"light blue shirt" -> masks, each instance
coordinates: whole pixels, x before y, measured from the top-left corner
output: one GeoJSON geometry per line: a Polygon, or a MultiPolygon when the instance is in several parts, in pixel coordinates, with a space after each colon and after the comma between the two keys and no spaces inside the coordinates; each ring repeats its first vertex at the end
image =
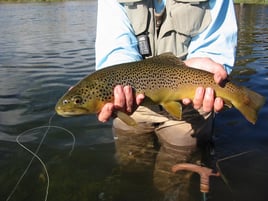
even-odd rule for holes
{"type": "MultiPolygon", "coordinates": [[[[138,42],[124,8],[117,0],[99,0],[98,3],[97,29],[96,38],[96,68],[97,70],[107,66],[121,63],[125,63],[133,61],[137,61],[142,59],[138,49],[138,42]]],[[[193,37],[188,48],[188,53],[187,58],[198,57],[208,57],[225,66],[227,73],[230,73],[235,61],[237,38],[237,27],[233,1],[229,0],[210,0],[209,4],[212,20],[209,26],[201,33],[193,37]]],[[[165,4],[165,0],[156,9],[160,11],[165,4]]]]}

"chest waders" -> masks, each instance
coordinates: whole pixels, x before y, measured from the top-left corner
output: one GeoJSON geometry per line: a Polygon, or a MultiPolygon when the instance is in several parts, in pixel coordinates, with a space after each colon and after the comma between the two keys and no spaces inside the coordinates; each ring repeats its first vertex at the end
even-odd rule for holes
{"type": "MultiPolygon", "coordinates": [[[[207,144],[207,141],[211,138],[213,117],[212,113],[207,113],[201,110],[197,111],[190,106],[185,107],[184,112],[185,121],[176,121],[168,118],[164,111],[159,108],[152,109],[140,106],[132,116],[137,122],[142,122],[140,127],[129,127],[116,117],[113,123],[113,128],[118,161],[123,166],[123,170],[136,170],[140,168],[144,170],[144,166],[150,166],[154,163],[153,181],[154,185],[159,191],[164,192],[164,200],[169,200],[171,195],[173,199],[184,201],[185,200],[195,200],[190,198],[192,194],[189,193],[191,172],[171,174],[171,167],[177,163],[193,162],[201,159],[201,152],[198,152],[196,148],[203,144],[207,144]],[[161,146],[157,154],[155,161],[150,153],[154,153],[155,148],[154,139],[154,135],[156,135],[161,146]],[[131,152],[131,157],[128,156],[131,152]]],[[[125,9],[139,43],[139,51],[144,58],[155,56],[165,52],[170,52],[183,59],[188,55],[188,47],[192,38],[206,29],[210,23],[211,19],[208,0],[166,0],[166,5],[161,12],[156,12],[154,3],[157,0],[117,0],[125,9]]]]}
{"type": "Polygon", "coordinates": [[[187,55],[190,42],[192,37],[203,31],[211,23],[211,18],[208,4],[208,0],[184,0],[180,1],[174,0],[166,0],[166,7],[159,13],[156,12],[154,4],[154,0],[118,0],[125,8],[134,31],[139,43],[139,50],[141,54],[145,58],[158,55],[166,52],[170,52],[183,59],[187,55]]]}

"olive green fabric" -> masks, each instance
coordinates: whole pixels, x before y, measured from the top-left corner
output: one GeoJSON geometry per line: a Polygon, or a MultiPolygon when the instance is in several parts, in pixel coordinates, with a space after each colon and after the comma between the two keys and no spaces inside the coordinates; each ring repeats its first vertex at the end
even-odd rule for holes
{"type": "Polygon", "coordinates": [[[134,30],[136,36],[143,34],[147,35],[149,37],[151,54],[145,56],[148,57],[158,55],[165,52],[171,52],[182,59],[188,54],[188,47],[192,37],[205,30],[205,28],[211,23],[211,18],[208,3],[208,1],[202,0],[197,1],[191,0],[175,1],[177,0],[166,0],[166,6],[164,11],[160,13],[156,13],[153,4],[154,0],[118,0],[125,8],[130,21],[134,30]]]}

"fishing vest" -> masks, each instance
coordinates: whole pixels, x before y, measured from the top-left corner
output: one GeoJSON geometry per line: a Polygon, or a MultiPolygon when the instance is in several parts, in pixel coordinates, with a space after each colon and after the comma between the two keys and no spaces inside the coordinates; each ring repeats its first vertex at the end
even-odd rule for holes
{"type": "Polygon", "coordinates": [[[145,58],[158,55],[166,52],[170,52],[183,59],[185,58],[188,52],[188,47],[192,37],[203,31],[211,22],[211,18],[208,4],[208,0],[166,0],[166,7],[159,13],[156,12],[154,6],[154,0],[117,0],[124,6],[138,41],[138,45],[141,55],[145,58]]]}

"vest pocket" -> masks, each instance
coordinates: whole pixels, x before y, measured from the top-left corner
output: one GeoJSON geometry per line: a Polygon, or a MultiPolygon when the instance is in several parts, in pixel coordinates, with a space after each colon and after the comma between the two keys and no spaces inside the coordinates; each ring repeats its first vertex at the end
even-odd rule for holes
{"type": "Polygon", "coordinates": [[[159,33],[158,42],[157,52],[158,54],[169,51],[174,53],[177,57],[185,58],[188,52],[188,47],[192,37],[203,31],[207,27],[211,21],[210,15],[208,7],[208,2],[202,1],[195,1],[187,0],[189,1],[166,0],[166,17],[162,25],[159,33]]]}
{"type": "Polygon", "coordinates": [[[163,33],[162,32],[162,36],[169,31],[174,31],[180,34],[186,35],[187,36],[192,37],[204,30],[207,27],[211,20],[210,19],[210,15],[207,8],[208,8],[208,2],[202,1],[193,1],[189,0],[187,1],[167,0],[167,3],[166,8],[167,14],[165,22],[165,29],[162,30],[166,33],[163,33]]]}
{"type": "Polygon", "coordinates": [[[148,22],[149,11],[148,8],[150,0],[118,0],[119,3],[123,3],[124,6],[126,10],[127,14],[132,26],[135,33],[135,35],[139,35],[143,33],[147,30],[148,22]]]}

